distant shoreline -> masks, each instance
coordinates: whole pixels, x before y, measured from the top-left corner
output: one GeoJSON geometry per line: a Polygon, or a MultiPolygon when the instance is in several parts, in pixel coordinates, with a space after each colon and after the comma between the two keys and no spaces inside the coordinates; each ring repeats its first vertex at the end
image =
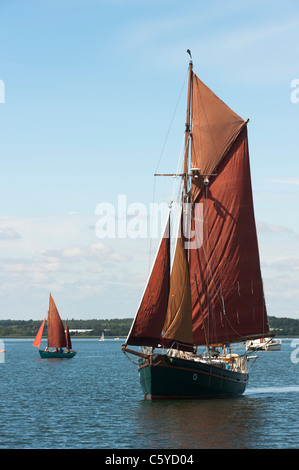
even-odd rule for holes
{"type": "MultiPolygon", "coordinates": [[[[133,318],[124,318],[122,319],[107,319],[101,320],[95,319],[83,320],[67,319],[68,324],[71,334],[72,339],[79,338],[100,338],[104,331],[105,339],[120,338],[126,338],[131,327],[133,318]]],[[[0,338],[34,338],[39,330],[42,320],[9,320],[0,320],[0,338]]],[[[275,317],[269,316],[270,333],[280,338],[293,338],[299,336],[299,319],[295,319],[283,317],[275,317]]],[[[46,328],[43,337],[47,336],[46,328]]]]}

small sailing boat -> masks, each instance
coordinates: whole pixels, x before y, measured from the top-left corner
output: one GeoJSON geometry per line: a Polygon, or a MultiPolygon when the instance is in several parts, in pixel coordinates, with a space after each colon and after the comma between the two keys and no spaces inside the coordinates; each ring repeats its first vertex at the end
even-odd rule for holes
{"type": "Polygon", "coordinates": [[[104,335],[104,331],[103,331],[100,339],[98,340],[100,341],[104,341],[105,340],[104,335]]]}
{"type": "MultiPolygon", "coordinates": [[[[76,355],[76,351],[72,351],[72,345],[71,341],[70,334],[67,322],[65,324],[65,330],[61,319],[53,298],[50,293],[49,306],[47,326],[47,330],[48,340],[46,349],[44,350],[39,349],[39,351],[41,358],[71,358],[76,355]],[[55,348],[54,350],[49,350],[50,347],[55,348]],[[65,353],[61,348],[66,348],[65,353]]],[[[34,347],[40,348],[43,332],[47,316],[45,317],[33,343],[34,347]]]]}
{"type": "Polygon", "coordinates": [[[225,397],[240,395],[244,392],[249,379],[249,370],[256,356],[248,356],[244,346],[246,340],[270,335],[262,282],[252,194],[247,133],[247,120],[243,120],[212,92],[194,73],[191,52],[190,56],[183,174],[170,176],[181,177],[182,185],[180,193],[180,221],[173,260],[170,259],[171,238],[170,234],[171,212],[168,218],[166,226],[143,297],[122,350],[126,354],[137,355],[140,380],[144,395],[147,399],[225,397]],[[239,355],[234,352],[232,345],[242,348],[239,355]],[[142,350],[128,349],[128,345],[141,346],[142,350]],[[198,354],[198,347],[203,347],[202,353],[198,354]]]}

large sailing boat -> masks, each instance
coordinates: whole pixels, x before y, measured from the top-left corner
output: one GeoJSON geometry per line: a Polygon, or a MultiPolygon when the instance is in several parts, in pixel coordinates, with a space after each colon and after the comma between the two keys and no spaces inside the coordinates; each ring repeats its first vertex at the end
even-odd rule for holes
{"type": "Polygon", "coordinates": [[[243,344],[247,340],[270,335],[262,283],[252,193],[247,135],[247,123],[218,98],[194,73],[190,50],[187,111],[183,173],[179,175],[182,179],[180,226],[171,270],[169,229],[171,217],[169,217],[143,297],[127,338],[122,348],[123,352],[137,355],[140,380],[145,397],[149,399],[219,397],[240,395],[244,392],[249,378],[250,360],[257,357],[248,356],[243,344]],[[142,346],[141,350],[129,349],[127,345],[142,346]],[[241,349],[240,355],[233,348],[238,342],[241,349]],[[203,350],[200,355],[197,348],[202,346],[203,350]]]}
{"type": "MultiPolygon", "coordinates": [[[[75,356],[76,352],[72,350],[72,345],[71,341],[70,334],[67,322],[65,322],[65,330],[61,319],[53,298],[50,293],[49,303],[49,307],[47,325],[47,334],[48,338],[46,350],[39,349],[39,351],[41,358],[71,358],[75,356]],[[50,347],[55,348],[54,350],[49,350],[50,347]],[[66,348],[66,351],[63,351],[62,348],[66,348]]],[[[46,317],[45,317],[33,343],[34,347],[40,348],[43,332],[46,320],[46,317]]]]}

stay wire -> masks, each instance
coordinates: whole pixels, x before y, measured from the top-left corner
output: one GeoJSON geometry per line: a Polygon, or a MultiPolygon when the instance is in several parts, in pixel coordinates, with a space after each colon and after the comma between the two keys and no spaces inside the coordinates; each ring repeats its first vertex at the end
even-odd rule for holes
{"type": "MultiPolygon", "coordinates": [[[[162,148],[158,161],[156,168],[155,173],[157,173],[166,145],[173,123],[176,114],[181,98],[183,91],[185,87],[186,80],[189,72],[188,68],[179,94],[179,95],[173,114],[171,120],[162,148]]],[[[150,237],[149,258],[149,272],[151,268],[151,260],[152,242],[152,238],[150,233],[150,237]]],[[[155,202],[156,186],[156,177],[154,177],[153,190],[153,194],[152,199],[153,203],[155,202]]],[[[181,160],[181,155],[180,158],[181,160]]]]}

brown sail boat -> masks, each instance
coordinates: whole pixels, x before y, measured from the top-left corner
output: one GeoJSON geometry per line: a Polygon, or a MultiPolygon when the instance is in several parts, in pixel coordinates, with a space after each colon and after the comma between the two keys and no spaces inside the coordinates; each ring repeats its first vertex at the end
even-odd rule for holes
{"type": "MultiPolygon", "coordinates": [[[[66,326],[65,330],[61,319],[53,298],[50,293],[49,306],[47,326],[47,330],[48,340],[46,349],[44,350],[39,349],[39,351],[41,358],[70,358],[75,357],[76,351],[72,351],[72,345],[68,326],[66,321],[66,326]],[[48,349],[51,347],[56,349],[53,351],[48,349]],[[62,348],[66,348],[65,352],[62,351],[62,348]]],[[[45,317],[33,343],[34,347],[40,348],[42,337],[43,332],[46,320],[45,317]]]]}
{"type": "Polygon", "coordinates": [[[243,343],[248,339],[270,336],[262,282],[252,194],[247,134],[247,123],[218,98],[194,73],[192,59],[189,64],[189,74],[184,166],[182,177],[181,210],[181,221],[171,271],[169,224],[169,219],[140,305],[122,350],[139,357],[138,365],[140,380],[145,397],[150,399],[219,397],[240,395],[244,392],[249,378],[250,360],[257,357],[247,355],[243,343]],[[232,343],[239,343],[242,353],[236,354],[232,348],[232,343]],[[128,345],[141,346],[142,350],[129,349],[128,345]],[[203,347],[202,355],[197,352],[199,346],[203,347]],[[190,211],[191,217],[185,215],[190,211]]]}

